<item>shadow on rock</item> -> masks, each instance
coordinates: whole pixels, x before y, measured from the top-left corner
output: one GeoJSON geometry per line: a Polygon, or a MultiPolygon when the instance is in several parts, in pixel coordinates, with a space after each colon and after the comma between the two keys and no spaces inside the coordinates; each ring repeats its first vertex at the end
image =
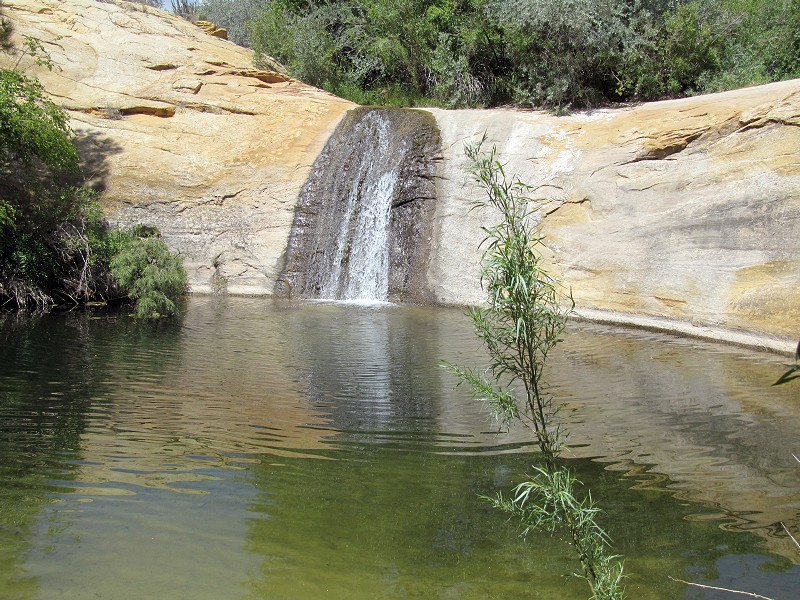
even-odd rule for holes
{"type": "Polygon", "coordinates": [[[79,130],[74,141],[80,157],[80,173],[71,177],[69,183],[73,185],[83,185],[101,193],[105,192],[110,169],[109,158],[114,155],[122,152],[123,147],[110,137],[99,132],[88,130],[79,130]]]}

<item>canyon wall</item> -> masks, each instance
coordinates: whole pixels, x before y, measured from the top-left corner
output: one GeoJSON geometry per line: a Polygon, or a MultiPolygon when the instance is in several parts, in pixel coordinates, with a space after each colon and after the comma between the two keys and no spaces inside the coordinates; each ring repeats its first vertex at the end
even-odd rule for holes
{"type": "Polygon", "coordinates": [[[486,149],[494,145],[507,171],[531,186],[529,197],[541,203],[540,217],[550,271],[573,292],[578,313],[596,319],[631,323],[748,343],[747,333],[768,336],[757,343],[788,349],[790,344],[778,341],[800,338],[800,81],[796,80],[712,95],[580,113],[564,117],[509,110],[475,111],[433,111],[441,128],[442,148],[433,258],[428,272],[435,299],[445,303],[468,303],[481,301],[478,270],[463,267],[479,261],[480,226],[496,218],[485,211],[466,212],[470,202],[482,192],[464,181],[468,167],[462,147],[487,133],[486,149]]]}
{"type": "MultiPolygon", "coordinates": [[[[463,145],[486,133],[508,171],[532,186],[530,196],[542,204],[540,216],[550,271],[574,293],[578,313],[590,318],[646,325],[788,350],[800,333],[800,80],[699,97],[561,116],[518,110],[431,110],[441,130],[441,154],[435,157],[437,197],[426,270],[427,297],[444,304],[478,303],[482,297],[478,272],[481,226],[493,223],[496,215],[468,209],[481,192],[467,184],[463,145]]],[[[90,183],[103,191],[103,207],[112,223],[158,225],[168,245],[184,254],[193,291],[271,295],[284,265],[286,248],[300,191],[328,137],[352,104],[269,69],[254,69],[251,53],[168,13],[120,0],[5,0],[2,10],[15,26],[13,40],[19,47],[23,34],[41,39],[58,68],[50,73],[23,56],[19,66],[40,77],[52,97],[69,111],[90,183]]],[[[1,55],[2,66],[13,66],[19,56],[1,55]]]]}

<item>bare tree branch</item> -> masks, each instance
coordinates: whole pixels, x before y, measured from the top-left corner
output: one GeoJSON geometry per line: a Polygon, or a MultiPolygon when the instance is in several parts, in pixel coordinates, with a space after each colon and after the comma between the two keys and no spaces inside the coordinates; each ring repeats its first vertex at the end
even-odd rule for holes
{"type": "Polygon", "coordinates": [[[706,589],[721,591],[743,595],[764,600],[772,600],[774,599],[754,593],[743,591],[714,586],[705,585],[686,581],[668,576],[670,580],[691,586],[706,589]]]}
{"type": "Polygon", "coordinates": [[[792,540],[796,546],[800,549],[800,544],[798,541],[792,534],[788,529],[782,521],[781,525],[786,532],[792,540]]]}

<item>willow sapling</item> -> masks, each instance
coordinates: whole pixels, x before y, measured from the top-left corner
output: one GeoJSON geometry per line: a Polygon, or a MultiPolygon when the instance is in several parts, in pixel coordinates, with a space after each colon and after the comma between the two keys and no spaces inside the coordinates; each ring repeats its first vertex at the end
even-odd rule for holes
{"type": "Polygon", "coordinates": [[[589,493],[583,495],[575,488],[579,483],[570,470],[559,462],[564,435],[555,420],[558,410],[544,385],[543,374],[548,355],[560,340],[574,303],[571,293],[564,292],[545,270],[539,248],[544,243],[536,224],[536,202],[526,195],[530,187],[517,179],[507,177],[503,165],[497,160],[494,146],[489,152],[482,151],[485,135],[479,142],[466,145],[465,154],[471,162],[470,175],[486,194],[476,205],[498,210],[501,218],[496,225],[484,228],[481,280],[487,295],[487,305],[469,310],[476,333],[487,349],[490,363],[486,370],[446,365],[463,382],[469,384],[475,397],[489,403],[494,416],[505,429],[517,421],[532,431],[541,454],[541,465],[534,467],[533,477],[516,487],[511,498],[500,493],[487,499],[495,506],[520,518],[523,536],[533,529],[544,529],[552,533],[563,532],[576,550],[581,566],[579,576],[587,580],[595,600],[618,600],[624,598],[623,569],[618,557],[610,553],[610,538],[595,520],[599,511],[589,493]]]}

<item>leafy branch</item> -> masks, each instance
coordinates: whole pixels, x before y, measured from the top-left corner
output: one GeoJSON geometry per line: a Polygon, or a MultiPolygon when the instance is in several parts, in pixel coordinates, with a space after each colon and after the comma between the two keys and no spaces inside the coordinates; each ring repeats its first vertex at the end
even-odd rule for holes
{"type": "Polygon", "coordinates": [[[624,597],[623,568],[616,555],[609,553],[610,538],[595,520],[600,511],[589,494],[582,497],[576,489],[579,483],[569,469],[557,463],[564,444],[561,427],[554,421],[559,409],[546,389],[543,377],[547,357],[560,339],[575,303],[570,292],[564,292],[544,269],[539,248],[544,242],[536,226],[536,203],[526,195],[530,187],[517,179],[507,177],[493,147],[488,153],[482,151],[485,135],[480,141],[465,147],[466,156],[472,161],[470,176],[486,193],[475,207],[487,207],[499,212],[500,220],[496,225],[484,228],[481,280],[487,295],[486,306],[469,310],[476,334],[483,342],[491,362],[485,371],[453,365],[446,365],[461,381],[472,387],[473,395],[491,406],[493,416],[505,430],[517,421],[532,431],[541,453],[542,466],[535,466],[533,477],[515,487],[513,498],[498,495],[487,499],[493,506],[519,517],[523,536],[535,528],[553,532],[564,531],[575,549],[581,565],[580,577],[586,579],[596,600],[617,600],[624,597]]]}
{"type": "Polygon", "coordinates": [[[19,56],[13,70],[18,70],[21,61],[26,56],[31,57],[37,66],[41,66],[46,68],[50,71],[58,68],[53,61],[49,53],[40,39],[29,35],[23,35],[23,48],[19,50],[19,56]]]}

